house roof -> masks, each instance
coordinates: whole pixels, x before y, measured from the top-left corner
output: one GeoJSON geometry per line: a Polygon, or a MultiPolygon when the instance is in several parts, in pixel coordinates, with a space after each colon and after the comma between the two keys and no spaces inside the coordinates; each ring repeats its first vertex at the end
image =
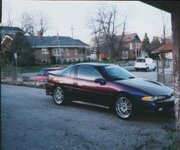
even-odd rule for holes
{"type": "Polygon", "coordinates": [[[0,30],[1,32],[4,31],[8,32],[6,31],[10,32],[15,31],[16,32],[20,32],[24,33],[24,31],[18,27],[14,27],[4,26],[0,26],[0,30]]]}
{"type": "Polygon", "coordinates": [[[24,34],[24,31],[18,27],[14,27],[4,26],[0,26],[0,36],[2,39],[7,35],[13,36],[14,35],[19,32],[24,34]]]}
{"type": "MultiPolygon", "coordinates": [[[[125,42],[139,41],[140,42],[141,41],[138,35],[136,34],[138,33],[130,33],[128,34],[124,34],[124,37],[123,38],[125,42]]],[[[120,35],[116,37],[120,38],[123,37],[121,36],[123,35],[120,35]]]]}
{"type": "Polygon", "coordinates": [[[69,37],[65,36],[45,36],[41,37],[35,36],[26,36],[30,44],[33,48],[40,48],[57,47],[85,47],[89,46],[85,43],[77,39],[73,39],[69,37]]]}
{"type": "Polygon", "coordinates": [[[137,40],[140,40],[137,34],[138,33],[131,33],[129,34],[125,34],[124,37],[125,42],[129,42],[137,40]]]}
{"type": "Polygon", "coordinates": [[[158,48],[152,51],[153,54],[164,53],[172,52],[174,48],[173,49],[173,44],[171,43],[167,43],[158,48]]]}
{"type": "Polygon", "coordinates": [[[0,30],[12,30],[24,32],[23,30],[18,27],[4,26],[0,26],[0,30]]]}

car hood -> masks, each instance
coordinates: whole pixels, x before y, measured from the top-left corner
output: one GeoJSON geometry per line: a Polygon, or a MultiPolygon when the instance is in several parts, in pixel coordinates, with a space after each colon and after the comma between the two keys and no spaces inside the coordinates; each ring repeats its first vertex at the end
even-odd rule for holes
{"type": "Polygon", "coordinates": [[[170,96],[172,93],[173,91],[174,90],[158,82],[153,81],[140,78],[133,78],[135,79],[119,80],[113,82],[126,86],[137,89],[141,90],[152,95],[166,95],[170,96]]]}

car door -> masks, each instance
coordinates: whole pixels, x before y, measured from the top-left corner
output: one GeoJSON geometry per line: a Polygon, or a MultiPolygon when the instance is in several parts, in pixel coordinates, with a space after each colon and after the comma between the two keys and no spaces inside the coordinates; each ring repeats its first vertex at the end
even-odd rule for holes
{"type": "Polygon", "coordinates": [[[76,70],[76,66],[71,66],[69,67],[62,72],[60,73],[60,77],[61,76],[59,80],[61,80],[61,84],[65,90],[67,97],[72,98],[76,97],[74,95],[74,90],[76,87],[74,85],[74,79],[76,70]]]}
{"type": "Polygon", "coordinates": [[[95,79],[102,78],[101,74],[92,66],[84,65],[80,65],[77,70],[77,74],[75,80],[74,78],[74,83],[76,87],[76,92],[75,90],[76,96],[77,97],[82,101],[90,102],[92,103],[103,104],[104,100],[106,99],[108,94],[107,91],[107,85],[102,85],[99,83],[95,83],[95,79]]]}

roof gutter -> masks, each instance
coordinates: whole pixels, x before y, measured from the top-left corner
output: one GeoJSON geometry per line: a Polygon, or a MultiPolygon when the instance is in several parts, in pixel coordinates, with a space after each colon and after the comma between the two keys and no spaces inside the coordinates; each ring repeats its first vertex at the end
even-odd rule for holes
{"type": "Polygon", "coordinates": [[[33,48],[89,48],[89,46],[77,46],[73,45],[75,46],[69,46],[65,45],[63,46],[30,46],[33,48]]]}

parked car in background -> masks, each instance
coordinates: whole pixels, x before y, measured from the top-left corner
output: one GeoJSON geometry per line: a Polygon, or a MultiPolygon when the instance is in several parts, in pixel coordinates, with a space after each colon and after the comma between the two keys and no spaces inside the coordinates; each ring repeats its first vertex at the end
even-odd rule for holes
{"type": "Polygon", "coordinates": [[[48,67],[50,68],[45,68],[41,69],[39,73],[35,76],[30,78],[31,81],[42,82],[46,82],[48,78],[48,73],[52,71],[55,71],[63,69],[65,67],[48,67]]]}
{"type": "Polygon", "coordinates": [[[155,71],[156,69],[156,63],[152,60],[154,59],[148,58],[138,58],[135,62],[135,66],[134,66],[136,71],[140,70],[141,69],[148,71],[151,70],[155,71]]]}
{"type": "Polygon", "coordinates": [[[174,108],[174,98],[172,89],[161,84],[160,83],[148,80],[136,78],[133,74],[122,68],[117,65],[110,64],[94,63],[79,63],[68,67],[55,73],[49,73],[49,77],[47,82],[45,85],[47,95],[52,95],[54,102],[59,105],[64,104],[68,101],[72,101],[74,100],[103,105],[113,109],[118,116],[123,119],[131,119],[134,115],[136,111],[146,111],[155,112],[168,111],[174,108]]]}

